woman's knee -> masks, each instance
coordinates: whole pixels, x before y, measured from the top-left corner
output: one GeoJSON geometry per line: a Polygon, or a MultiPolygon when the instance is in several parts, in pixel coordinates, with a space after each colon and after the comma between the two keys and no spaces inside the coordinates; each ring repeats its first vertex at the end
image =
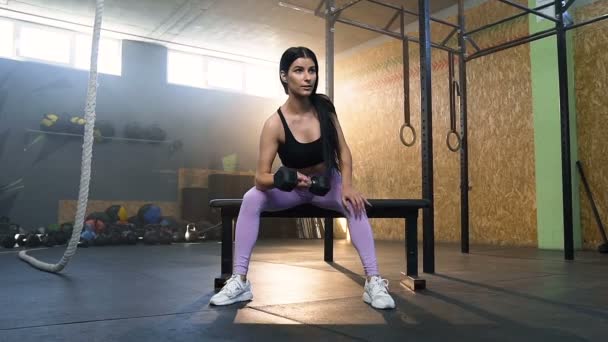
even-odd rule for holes
{"type": "Polygon", "coordinates": [[[245,193],[243,199],[242,206],[252,206],[262,208],[265,204],[267,200],[267,195],[265,192],[261,191],[255,187],[253,187],[245,193]]]}
{"type": "Polygon", "coordinates": [[[348,204],[348,207],[343,210],[343,213],[346,219],[350,222],[362,222],[369,223],[369,219],[365,210],[364,210],[360,212],[356,212],[352,206],[348,204]]]}

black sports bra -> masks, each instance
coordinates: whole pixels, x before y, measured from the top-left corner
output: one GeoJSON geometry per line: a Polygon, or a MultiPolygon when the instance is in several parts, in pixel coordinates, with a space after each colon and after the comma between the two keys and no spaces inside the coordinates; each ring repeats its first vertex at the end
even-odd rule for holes
{"type": "Polygon", "coordinates": [[[281,119],[285,133],[285,142],[279,145],[278,150],[278,154],[281,161],[284,166],[289,168],[300,169],[316,165],[324,161],[323,154],[323,150],[322,137],[310,143],[301,143],[296,140],[288,126],[285,118],[280,108],[277,111],[281,119]]]}

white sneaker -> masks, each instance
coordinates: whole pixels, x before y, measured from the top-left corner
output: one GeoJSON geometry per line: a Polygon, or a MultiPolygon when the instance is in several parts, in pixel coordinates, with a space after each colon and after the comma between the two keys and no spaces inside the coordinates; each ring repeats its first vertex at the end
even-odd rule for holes
{"type": "Polygon", "coordinates": [[[383,279],[379,276],[373,276],[370,281],[366,280],[363,297],[363,301],[368,304],[377,309],[391,309],[395,308],[395,303],[393,299],[388,292],[388,287],[389,283],[387,279],[383,279]]]}
{"type": "Polygon", "coordinates": [[[253,297],[249,280],[245,282],[242,281],[240,275],[232,275],[227,281],[223,288],[218,293],[211,297],[210,304],[215,305],[227,305],[232,304],[238,302],[251,300],[253,297]]]}

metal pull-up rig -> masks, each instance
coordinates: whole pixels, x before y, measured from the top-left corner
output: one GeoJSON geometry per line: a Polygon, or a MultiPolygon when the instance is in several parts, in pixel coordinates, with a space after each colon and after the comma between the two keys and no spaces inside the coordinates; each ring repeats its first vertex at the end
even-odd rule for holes
{"type": "Polygon", "coordinates": [[[458,24],[430,16],[430,0],[418,0],[418,12],[379,0],[353,0],[337,8],[334,0],[321,0],[315,10],[300,7],[281,0],[279,5],[324,18],[326,23],[326,94],[333,99],[334,91],[334,35],[336,22],[372,31],[403,41],[404,103],[404,122],[399,133],[401,141],[405,146],[414,146],[416,141],[416,133],[410,122],[409,101],[409,41],[418,43],[420,47],[421,121],[420,134],[422,158],[422,198],[430,201],[431,206],[423,211],[423,272],[434,273],[435,267],[434,244],[434,222],[432,112],[431,65],[431,48],[447,51],[451,64],[454,56],[458,56],[458,82],[453,80],[453,67],[450,63],[450,105],[451,127],[446,140],[451,151],[460,151],[461,229],[461,252],[469,253],[469,185],[467,103],[467,78],[466,63],[475,59],[553,35],[557,35],[557,47],[560,105],[564,246],[564,259],[574,260],[574,248],[571,157],[570,146],[570,120],[568,92],[566,31],[601,21],[608,18],[608,14],[578,23],[573,23],[568,15],[567,11],[577,0],[555,0],[535,8],[530,8],[510,0],[496,0],[502,3],[517,8],[523,12],[480,27],[467,32],[465,26],[465,7],[464,0],[458,0],[458,24]],[[553,28],[541,31],[494,46],[481,49],[472,37],[477,33],[529,14],[537,16],[555,23],[553,28]],[[380,27],[342,17],[343,12],[363,1],[395,10],[385,27],[380,27]],[[453,28],[440,43],[430,41],[430,22],[441,24],[453,28]],[[405,34],[404,15],[418,16],[419,37],[410,37],[405,34]],[[458,96],[460,100],[460,134],[455,128],[455,100],[451,96],[458,96]],[[401,17],[400,30],[396,32],[389,29],[397,19],[401,17]],[[446,45],[457,34],[458,45],[456,49],[446,45]],[[555,15],[546,14],[542,10],[554,6],[555,15]],[[408,142],[404,136],[407,128],[414,137],[408,142]],[[455,147],[450,144],[450,136],[455,136],[458,143],[455,147]],[[467,50],[467,42],[476,50],[469,54],[467,50]]]}

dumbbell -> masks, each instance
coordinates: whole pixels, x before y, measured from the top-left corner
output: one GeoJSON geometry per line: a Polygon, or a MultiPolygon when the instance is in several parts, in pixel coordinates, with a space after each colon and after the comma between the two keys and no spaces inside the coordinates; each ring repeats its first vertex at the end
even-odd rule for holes
{"type": "Polygon", "coordinates": [[[298,182],[297,177],[297,173],[295,170],[289,169],[285,167],[280,167],[274,175],[274,187],[282,191],[292,191],[296,187],[298,182]]]}
{"type": "Polygon", "coordinates": [[[11,249],[15,246],[16,242],[15,236],[8,235],[1,239],[1,243],[4,248],[11,248],[11,249]]]}
{"type": "Polygon", "coordinates": [[[57,244],[53,236],[49,234],[44,234],[40,239],[42,245],[46,246],[47,247],[52,247],[56,245],[57,244]]]}
{"type": "Polygon", "coordinates": [[[311,177],[311,185],[309,191],[315,195],[320,196],[325,196],[331,189],[329,178],[325,176],[315,176],[311,177]]]}
{"type": "MultiPolygon", "coordinates": [[[[285,191],[292,191],[297,185],[297,171],[284,167],[280,167],[274,175],[274,186],[280,190],[285,191]]],[[[324,196],[329,192],[331,188],[330,183],[328,177],[324,176],[312,176],[311,179],[311,185],[309,191],[315,195],[320,196],[324,196]]]]}

